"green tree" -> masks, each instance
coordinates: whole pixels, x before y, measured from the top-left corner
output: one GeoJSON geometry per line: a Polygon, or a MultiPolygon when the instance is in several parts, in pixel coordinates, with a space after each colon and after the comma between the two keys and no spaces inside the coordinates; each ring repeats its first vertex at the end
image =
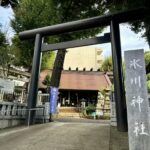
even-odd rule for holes
{"type": "Polygon", "coordinates": [[[150,80],[150,73],[148,74],[147,75],[147,81],[150,80]]]}
{"type": "Polygon", "coordinates": [[[113,56],[110,56],[106,58],[102,64],[101,69],[101,70],[106,72],[113,71],[112,57],[113,56]]]}
{"type": "Polygon", "coordinates": [[[150,91],[150,73],[148,74],[147,75],[147,87],[149,93],[150,91]]]}
{"type": "Polygon", "coordinates": [[[150,92],[150,52],[149,51],[145,52],[145,56],[144,54],[146,67],[147,77],[147,84],[148,92],[150,92]]]}
{"type": "MultiPolygon", "coordinates": [[[[111,12],[115,12],[119,10],[119,11],[121,10],[136,9],[134,8],[144,7],[145,9],[145,19],[144,17],[143,21],[134,21],[130,22],[131,28],[135,33],[137,33],[141,31],[144,31],[144,34],[141,36],[145,37],[150,47],[150,12],[149,14],[150,10],[149,0],[119,0],[120,1],[116,0],[108,0],[103,2],[103,7],[107,8],[111,14],[111,12]]],[[[146,67],[146,72],[149,73],[150,73],[150,62],[149,62],[146,67]]]]}
{"type": "MultiPolygon", "coordinates": [[[[61,23],[70,21],[77,20],[89,17],[91,17],[104,14],[106,10],[105,8],[101,7],[101,0],[96,1],[86,0],[88,1],[74,0],[70,1],[66,0],[56,0],[55,2],[54,0],[56,8],[56,14],[58,23],[61,23]]],[[[61,73],[63,66],[66,50],[61,50],[59,51],[58,51],[54,65],[51,81],[51,85],[57,87],[59,86],[59,84],[61,73]]],[[[79,32],[75,32],[72,34],[65,34],[61,36],[59,36],[59,42],[69,40],[85,38],[94,36],[102,31],[102,29],[98,28],[90,30],[86,30],[79,32]]]]}
{"type": "Polygon", "coordinates": [[[110,12],[115,12],[119,10],[119,11],[121,10],[136,9],[134,8],[144,7],[146,11],[146,15],[143,21],[135,21],[131,23],[130,22],[131,28],[131,29],[137,33],[144,29],[145,29],[145,31],[143,35],[145,37],[146,37],[148,43],[150,46],[150,13],[149,15],[150,9],[149,0],[121,0],[117,1],[119,0],[109,0],[105,1],[105,3],[103,3],[104,6],[108,8],[110,12]]]}
{"type": "Polygon", "coordinates": [[[19,0],[0,0],[0,6],[7,7],[11,6],[13,8],[17,6],[19,2],[19,0]]]}
{"type": "MultiPolygon", "coordinates": [[[[6,44],[6,39],[5,35],[1,30],[0,28],[0,46],[5,46],[6,44]]],[[[0,27],[1,27],[1,26],[0,25],[0,27]]]]}
{"type": "Polygon", "coordinates": [[[146,73],[149,74],[150,72],[150,51],[146,51],[144,55],[146,67],[146,73]]]}
{"type": "Polygon", "coordinates": [[[52,69],[54,64],[55,57],[55,53],[53,52],[54,53],[48,52],[47,53],[43,53],[42,59],[41,70],[50,69],[52,69]]]}
{"type": "MultiPolygon", "coordinates": [[[[22,31],[36,28],[45,26],[51,24],[52,22],[51,18],[53,17],[53,13],[51,7],[51,0],[50,1],[46,0],[35,0],[29,1],[31,0],[23,0],[19,3],[18,7],[14,8],[14,12],[15,16],[13,20],[12,21],[12,26],[15,32],[18,33],[22,31]]],[[[20,40],[17,35],[16,35],[13,40],[14,53],[17,58],[16,57],[17,60],[16,65],[24,66],[24,67],[29,69],[30,71],[32,66],[32,61],[34,45],[34,39],[26,41],[20,41],[20,40]]],[[[50,61],[48,57],[44,57],[42,59],[43,62],[42,65],[47,61],[50,61]]],[[[46,54],[54,56],[53,52],[49,53],[50,52],[45,52],[44,56],[45,56],[46,54]]],[[[46,42],[50,40],[47,37],[45,40],[46,42]]],[[[53,64],[52,61],[51,64],[53,64]]]]}
{"type": "MultiPolygon", "coordinates": [[[[21,0],[18,7],[17,6],[14,10],[15,16],[14,14],[14,19],[12,22],[12,26],[13,28],[16,32],[17,33],[21,31],[32,29],[45,26],[57,24],[66,22],[95,16],[105,14],[103,13],[107,10],[101,6],[101,0],[94,1],[88,0],[87,1],[75,0],[70,1],[66,0],[21,0]]],[[[32,65],[33,47],[33,40],[27,41],[28,42],[20,41],[16,36],[13,44],[17,47],[16,50],[19,56],[20,60],[18,58],[18,62],[20,62],[23,66],[28,67],[29,65],[30,69],[32,65]]],[[[94,28],[96,29],[72,33],[74,34],[65,34],[58,36],[57,36],[50,38],[46,38],[45,41],[51,43],[56,42],[60,42],[68,40],[78,39],[95,36],[96,34],[101,32],[103,30],[99,28],[94,28]]],[[[55,63],[54,64],[54,71],[52,77],[53,82],[55,80],[59,81],[60,77],[61,70],[62,68],[65,55],[65,51],[63,50],[58,52],[56,58],[57,58],[55,63]],[[58,76],[55,75],[58,74],[58,76]],[[59,67],[59,72],[58,70],[59,67]]]]}
{"type": "Polygon", "coordinates": [[[43,84],[47,86],[48,88],[50,85],[51,77],[48,73],[48,75],[46,75],[45,80],[44,78],[43,84]]]}
{"type": "Polygon", "coordinates": [[[51,75],[49,74],[47,74],[43,82],[43,84],[47,86],[47,92],[49,92],[49,90],[51,83],[51,75]]]}
{"type": "Polygon", "coordinates": [[[146,67],[150,62],[150,51],[146,51],[144,54],[145,63],[146,67]]]}
{"type": "Polygon", "coordinates": [[[150,92],[150,80],[148,80],[147,83],[148,92],[150,92]]]}
{"type": "Polygon", "coordinates": [[[7,77],[8,75],[9,70],[10,66],[11,65],[14,58],[12,54],[11,53],[11,48],[8,43],[6,39],[5,35],[0,29],[0,66],[2,69],[2,71],[3,77],[7,77]]]}
{"type": "MultiPolygon", "coordinates": [[[[102,66],[102,71],[113,71],[112,57],[113,56],[110,56],[108,57],[103,61],[102,66]]],[[[150,62],[150,51],[146,51],[144,54],[145,66],[146,68],[147,66],[150,62]]],[[[123,71],[125,69],[124,62],[123,64],[123,71]]]]}

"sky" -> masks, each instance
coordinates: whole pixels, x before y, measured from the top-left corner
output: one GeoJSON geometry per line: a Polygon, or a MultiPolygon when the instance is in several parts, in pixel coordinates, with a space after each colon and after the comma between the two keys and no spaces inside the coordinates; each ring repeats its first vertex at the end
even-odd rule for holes
{"type": "MultiPolygon", "coordinates": [[[[144,31],[140,33],[136,34],[132,31],[131,31],[130,27],[127,23],[125,24],[120,24],[120,32],[121,44],[122,54],[124,57],[124,51],[139,49],[144,49],[144,51],[150,50],[149,46],[146,40],[144,39],[146,38],[141,37],[141,36],[144,31]]],[[[103,49],[103,56],[106,57],[110,56],[111,54],[111,44],[109,43],[106,44],[94,45],[94,47],[98,47],[103,49]]],[[[100,34],[101,36],[105,33],[111,32],[110,31],[110,27],[106,27],[104,30],[104,32],[100,34]]]]}
{"type": "MultiPolygon", "coordinates": [[[[141,37],[141,33],[136,34],[132,31],[130,30],[130,26],[127,24],[121,24],[120,27],[121,43],[122,55],[123,55],[125,50],[143,49],[145,50],[145,51],[150,49],[148,45],[148,44],[145,39],[141,37]]],[[[11,8],[4,8],[0,7],[0,22],[3,26],[3,30],[8,32],[7,35],[9,39],[11,39],[14,33],[12,29],[10,27],[10,19],[13,18],[13,10],[12,12],[11,8]]],[[[106,44],[94,45],[94,47],[98,47],[103,49],[103,56],[106,57],[110,56],[111,54],[111,44],[110,43],[106,44]]],[[[108,26],[101,35],[103,35],[105,33],[110,31],[110,29],[108,26]]]]}
{"type": "Polygon", "coordinates": [[[0,23],[2,26],[2,28],[3,32],[7,33],[8,38],[11,38],[14,34],[14,33],[11,27],[10,26],[10,19],[13,18],[13,12],[11,8],[4,8],[0,6],[0,23]]]}

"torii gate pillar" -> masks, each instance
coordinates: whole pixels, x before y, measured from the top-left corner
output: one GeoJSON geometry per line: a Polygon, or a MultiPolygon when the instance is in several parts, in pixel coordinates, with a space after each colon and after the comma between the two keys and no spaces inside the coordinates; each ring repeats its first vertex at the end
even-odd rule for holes
{"type": "Polygon", "coordinates": [[[114,20],[112,21],[111,22],[111,26],[110,24],[111,30],[111,36],[112,52],[113,62],[114,86],[115,99],[116,109],[117,123],[117,127],[119,131],[127,131],[127,114],[126,110],[125,93],[124,83],[123,74],[122,58],[121,55],[121,49],[120,34],[119,23],[114,20]]]}

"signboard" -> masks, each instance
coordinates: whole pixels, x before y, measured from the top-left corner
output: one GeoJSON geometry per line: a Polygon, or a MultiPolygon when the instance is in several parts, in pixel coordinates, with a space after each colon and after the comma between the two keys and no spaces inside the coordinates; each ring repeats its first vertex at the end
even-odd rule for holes
{"type": "Polygon", "coordinates": [[[146,78],[145,66],[144,57],[144,51],[142,50],[135,50],[133,51],[126,51],[125,54],[125,61],[126,71],[125,69],[126,77],[125,75],[126,82],[125,87],[126,85],[126,100],[127,106],[128,122],[128,126],[129,144],[129,149],[132,150],[149,150],[150,148],[150,132],[149,113],[149,106],[147,93],[146,78]]]}
{"type": "Polygon", "coordinates": [[[58,94],[58,88],[54,87],[51,87],[50,92],[50,113],[56,113],[57,104],[58,94]]]}
{"type": "Polygon", "coordinates": [[[15,92],[14,91],[14,87],[15,85],[13,81],[8,80],[4,79],[0,79],[0,90],[4,92],[11,93],[15,92]]]}

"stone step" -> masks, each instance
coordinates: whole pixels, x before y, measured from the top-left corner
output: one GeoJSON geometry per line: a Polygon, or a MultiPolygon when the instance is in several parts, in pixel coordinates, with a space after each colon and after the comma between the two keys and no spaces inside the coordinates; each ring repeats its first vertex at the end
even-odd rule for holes
{"type": "Polygon", "coordinates": [[[80,118],[81,116],[81,114],[79,113],[73,113],[69,112],[71,113],[67,112],[68,113],[60,112],[62,113],[58,113],[57,117],[71,117],[80,118]]]}
{"type": "Polygon", "coordinates": [[[59,113],[79,113],[80,112],[80,108],[74,107],[61,107],[58,109],[59,113]]]}

